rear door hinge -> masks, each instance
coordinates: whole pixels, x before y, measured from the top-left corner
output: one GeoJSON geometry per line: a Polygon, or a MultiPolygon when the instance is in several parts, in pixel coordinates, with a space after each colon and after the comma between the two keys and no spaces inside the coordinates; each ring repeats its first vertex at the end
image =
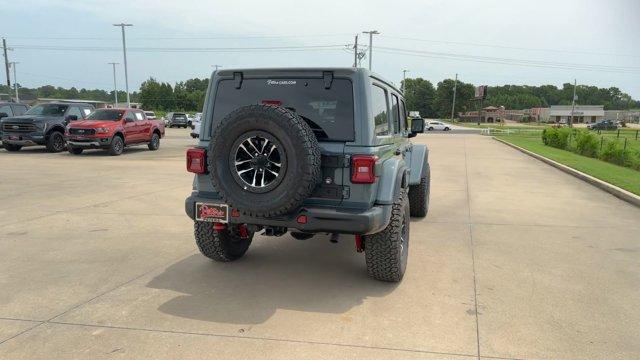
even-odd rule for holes
{"type": "Polygon", "coordinates": [[[350,197],[350,187],[348,186],[343,186],[342,193],[342,194],[343,199],[349,199],[350,197]]]}

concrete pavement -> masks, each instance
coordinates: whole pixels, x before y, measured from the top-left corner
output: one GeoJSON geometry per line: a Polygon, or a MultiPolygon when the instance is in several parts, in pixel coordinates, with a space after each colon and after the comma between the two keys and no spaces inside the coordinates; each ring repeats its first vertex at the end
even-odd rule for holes
{"type": "Polygon", "coordinates": [[[411,223],[411,250],[407,274],[401,284],[378,283],[366,277],[363,255],[355,253],[352,237],[344,236],[336,246],[322,235],[308,241],[296,241],[287,236],[279,238],[256,237],[246,257],[233,264],[215,264],[198,254],[192,236],[192,224],[183,211],[183,201],[191,186],[191,176],[184,171],[184,150],[195,143],[185,130],[170,129],[157,153],[142,147],[126,151],[124,156],[48,154],[36,148],[14,153],[0,153],[0,359],[150,358],[155,359],[193,358],[430,359],[509,358],[635,358],[640,350],[640,210],[616,198],[491,139],[475,135],[427,134],[414,138],[431,146],[432,187],[429,217],[411,223]]]}

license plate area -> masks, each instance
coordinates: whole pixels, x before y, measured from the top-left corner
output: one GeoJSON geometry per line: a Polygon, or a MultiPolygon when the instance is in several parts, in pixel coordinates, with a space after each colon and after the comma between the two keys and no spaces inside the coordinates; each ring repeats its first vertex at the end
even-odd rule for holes
{"type": "Polygon", "coordinates": [[[224,204],[217,204],[199,203],[195,203],[196,209],[196,220],[200,221],[211,222],[224,223],[228,223],[229,215],[229,209],[228,205],[224,204]]]}

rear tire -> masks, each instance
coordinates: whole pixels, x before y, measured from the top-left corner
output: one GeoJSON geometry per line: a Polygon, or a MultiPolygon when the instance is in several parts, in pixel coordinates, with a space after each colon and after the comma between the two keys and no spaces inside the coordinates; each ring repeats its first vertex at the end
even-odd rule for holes
{"type": "Polygon", "coordinates": [[[118,156],[122,154],[124,147],[124,143],[123,139],[119,136],[114,136],[111,142],[109,149],[109,155],[114,156],[118,156]]]}
{"type": "Polygon", "coordinates": [[[22,145],[10,144],[4,143],[3,145],[6,150],[10,152],[15,152],[19,151],[22,147],[22,145]]]}
{"type": "Polygon", "coordinates": [[[239,259],[246,253],[252,241],[253,233],[249,232],[248,238],[241,238],[237,232],[237,228],[230,228],[220,231],[214,231],[214,223],[197,221],[194,224],[194,232],[196,243],[201,253],[205,256],[217,262],[230,262],[239,259]]]}
{"type": "Polygon", "coordinates": [[[154,132],[152,135],[152,136],[148,145],[149,150],[154,151],[159,149],[160,145],[160,137],[158,133],[154,132]]]}
{"type": "Polygon", "coordinates": [[[410,214],[413,217],[425,217],[428,213],[429,206],[430,188],[430,172],[428,171],[426,175],[422,178],[419,184],[410,186],[409,190],[410,214]]]}
{"type": "Polygon", "coordinates": [[[48,152],[56,153],[60,152],[64,150],[66,145],[63,135],[60,131],[54,131],[50,133],[46,142],[46,148],[48,152]]]}
{"type": "Polygon", "coordinates": [[[375,234],[367,235],[363,237],[367,270],[369,276],[378,280],[390,282],[399,282],[403,278],[406,268],[408,256],[409,234],[410,219],[409,215],[410,209],[408,198],[405,190],[402,190],[399,197],[392,206],[392,212],[389,224],[385,229],[375,234]]]}
{"type": "Polygon", "coordinates": [[[69,147],[68,149],[69,153],[76,155],[78,155],[82,154],[84,149],[82,148],[73,147],[69,147]]]}

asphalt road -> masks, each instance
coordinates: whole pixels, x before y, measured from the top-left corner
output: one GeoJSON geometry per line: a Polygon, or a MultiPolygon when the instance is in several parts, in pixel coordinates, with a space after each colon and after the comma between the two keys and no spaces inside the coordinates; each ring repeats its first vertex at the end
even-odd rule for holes
{"type": "Polygon", "coordinates": [[[37,148],[10,154],[0,149],[0,359],[187,359],[221,358],[390,359],[548,358],[557,359],[634,359],[640,352],[640,210],[572,177],[484,136],[453,134],[423,134],[414,140],[430,145],[432,173],[431,209],[427,219],[412,221],[409,266],[403,283],[397,284],[380,283],[366,277],[363,255],[355,252],[352,237],[345,236],[335,245],[322,235],[307,241],[296,241],[287,236],[279,238],[257,237],[245,258],[233,264],[216,264],[198,254],[192,236],[192,224],[183,211],[183,200],[190,190],[192,177],[185,172],[184,152],[193,142],[183,129],[170,129],[158,152],[150,152],[144,147],[129,150],[118,158],[95,152],[80,156],[47,153],[37,148]]]}

